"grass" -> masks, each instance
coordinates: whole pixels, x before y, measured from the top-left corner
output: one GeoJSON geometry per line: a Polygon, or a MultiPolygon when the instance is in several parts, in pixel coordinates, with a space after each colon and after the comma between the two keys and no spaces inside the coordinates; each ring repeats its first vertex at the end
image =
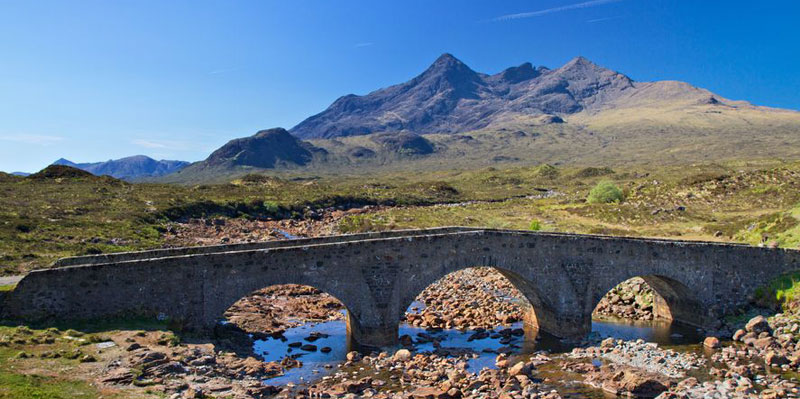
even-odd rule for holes
{"type": "Polygon", "coordinates": [[[756,300],[763,306],[779,308],[783,311],[789,313],[797,313],[800,309],[800,271],[786,274],[777,278],[764,287],[758,289],[755,294],[756,300]]]}
{"type": "MultiPolygon", "coordinates": [[[[500,202],[471,202],[458,205],[392,208],[373,213],[354,216],[343,220],[340,227],[349,232],[398,228],[417,228],[447,225],[484,226],[502,226],[519,229],[530,229],[532,220],[540,222],[540,227],[550,231],[741,242],[759,245],[766,235],[783,247],[796,247],[800,242],[800,178],[800,164],[792,163],[776,167],[769,165],[721,164],[695,165],[688,174],[686,168],[662,168],[657,171],[624,168],[606,173],[586,172],[582,170],[562,170],[561,177],[547,184],[536,182],[554,190],[557,194],[512,199],[500,202]],[[589,190],[599,179],[610,180],[625,193],[625,201],[620,203],[589,203],[584,200],[589,190]],[[578,173],[599,176],[592,179],[574,179],[578,173]],[[752,190],[769,185],[770,190],[752,190]]],[[[505,173],[506,177],[522,176],[521,181],[529,182],[523,171],[511,170],[505,173]]]]}
{"type": "MultiPolygon", "coordinates": [[[[107,340],[106,333],[100,334],[87,333],[71,330],[61,330],[54,328],[38,329],[25,326],[7,326],[0,326],[0,399],[70,399],[74,398],[99,399],[119,399],[131,397],[130,393],[117,390],[102,390],[76,376],[91,374],[80,370],[83,366],[81,358],[85,355],[95,355],[95,350],[91,344],[107,340]]],[[[137,393],[135,397],[148,397],[144,394],[137,393]]]]}
{"type": "MultiPolygon", "coordinates": [[[[39,375],[16,374],[5,371],[0,371],[0,399],[20,399],[24,398],[35,399],[77,399],[82,398],[91,399],[101,397],[97,389],[83,381],[68,380],[56,377],[43,376],[39,375]]],[[[5,355],[0,352],[0,356],[5,355]]]]}
{"type": "Polygon", "coordinates": [[[20,274],[36,268],[46,267],[59,257],[146,249],[165,246],[164,234],[170,223],[196,218],[301,218],[307,208],[348,207],[378,204],[390,206],[385,211],[347,217],[338,228],[342,232],[452,225],[481,226],[528,229],[533,219],[539,221],[543,230],[556,231],[738,241],[759,245],[766,238],[788,247],[800,245],[800,228],[794,222],[800,219],[800,163],[769,160],[672,166],[554,166],[550,165],[474,167],[470,169],[383,172],[372,175],[314,176],[277,172],[273,176],[253,175],[235,178],[226,183],[189,186],[147,183],[132,184],[108,178],[77,177],[29,179],[0,175],[0,274],[20,274]],[[611,182],[623,192],[626,200],[620,203],[586,203],[589,190],[602,180],[611,182]]]}

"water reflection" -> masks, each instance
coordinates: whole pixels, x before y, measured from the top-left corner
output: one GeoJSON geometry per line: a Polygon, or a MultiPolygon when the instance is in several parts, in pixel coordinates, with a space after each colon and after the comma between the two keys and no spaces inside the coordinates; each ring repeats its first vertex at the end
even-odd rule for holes
{"type": "Polygon", "coordinates": [[[642,339],[648,342],[658,343],[660,345],[676,345],[695,344],[702,341],[703,337],[702,332],[694,327],[663,320],[645,321],[635,321],[621,318],[603,317],[605,318],[592,320],[592,333],[596,338],[601,339],[609,337],[626,340],[631,340],[642,339]]]}
{"type": "MultiPolygon", "coordinates": [[[[277,339],[257,340],[254,344],[254,351],[268,361],[279,361],[287,356],[295,357],[303,363],[302,367],[286,370],[285,375],[267,380],[271,385],[283,385],[289,383],[309,383],[336,371],[337,365],[345,361],[349,347],[345,321],[337,320],[320,323],[307,323],[287,330],[284,334],[285,340],[277,339]],[[323,335],[312,343],[317,347],[317,351],[308,351],[288,346],[292,342],[311,343],[306,340],[313,333],[319,333],[323,335]],[[328,347],[332,350],[325,354],[318,349],[328,347]]],[[[512,354],[524,354],[542,350],[553,352],[567,352],[575,346],[545,334],[526,328],[520,322],[507,327],[494,328],[488,338],[469,340],[475,331],[464,331],[452,329],[432,330],[403,324],[399,328],[399,335],[409,335],[415,340],[416,353],[434,352],[437,346],[443,349],[467,349],[477,356],[468,361],[469,369],[475,373],[485,367],[494,369],[497,353],[502,352],[512,354]],[[501,336],[499,332],[506,329],[523,329],[524,334],[511,335],[508,330],[501,336]],[[433,343],[429,338],[433,338],[438,344],[433,343]]],[[[642,339],[662,345],[672,345],[695,344],[703,338],[696,329],[663,321],[637,322],[624,319],[605,319],[592,321],[592,335],[588,338],[599,339],[610,337],[627,340],[642,339]]]]}

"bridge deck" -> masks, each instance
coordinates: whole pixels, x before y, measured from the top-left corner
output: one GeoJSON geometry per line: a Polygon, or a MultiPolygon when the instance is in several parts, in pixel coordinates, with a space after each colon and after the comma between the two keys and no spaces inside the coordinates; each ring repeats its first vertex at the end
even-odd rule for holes
{"type": "Polygon", "coordinates": [[[116,263],[120,262],[190,255],[196,255],[269,249],[333,243],[341,243],[366,240],[443,234],[461,232],[470,232],[484,230],[479,228],[459,227],[442,227],[438,228],[399,230],[339,235],[310,238],[302,238],[287,240],[265,241],[248,243],[185,247],[167,248],[150,250],[114,253],[63,258],[56,261],[52,267],[60,267],[116,263]]]}
{"type": "Polygon", "coordinates": [[[616,236],[549,232],[522,230],[475,228],[455,226],[433,228],[400,230],[340,235],[247,243],[189,247],[180,247],[85,256],[61,258],[53,264],[53,268],[110,264],[178,257],[210,255],[224,253],[233,253],[274,249],[287,249],[301,247],[342,244],[365,241],[388,240],[403,238],[416,238],[458,234],[472,235],[476,233],[485,233],[550,236],[581,239],[586,238],[620,241],[642,241],[665,245],[688,245],[757,248],[746,244],[716,242],[616,236]]]}

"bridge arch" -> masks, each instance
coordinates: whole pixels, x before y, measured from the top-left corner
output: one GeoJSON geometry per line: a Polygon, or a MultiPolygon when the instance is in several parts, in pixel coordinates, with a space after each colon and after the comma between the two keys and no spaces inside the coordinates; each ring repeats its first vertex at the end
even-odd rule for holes
{"type": "Polygon", "coordinates": [[[569,276],[555,272],[554,268],[544,262],[532,262],[518,257],[490,256],[475,258],[471,252],[459,253],[452,253],[446,261],[435,264],[415,265],[412,270],[416,271],[401,281],[399,306],[395,309],[394,320],[400,321],[411,304],[426,288],[453,273],[475,267],[488,267],[502,275],[516,289],[521,293],[530,306],[523,307],[523,320],[527,328],[539,330],[559,336],[580,334],[590,331],[590,325],[577,325],[571,322],[567,313],[562,311],[557,304],[572,303],[577,307],[578,301],[573,290],[552,289],[555,287],[569,287],[568,280],[569,276]]]}
{"type": "MultiPolygon", "coordinates": [[[[529,297],[533,298],[538,301],[538,295],[518,276],[510,272],[501,270],[495,267],[475,266],[470,266],[448,273],[422,288],[415,296],[413,290],[403,297],[400,308],[404,310],[398,318],[403,319],[416,301],[424,301],[425,298],[420,298],[429,288],[438,286],[442,289],[450,289],[446,293],[452,293],[458,296],[449,299],[464,302],[456,305],[469,305],[474,299],[493,297],[489,300],[504,301],[500,296],[505,292],[489,292],[487,297],[484,293],[471,291],[475,290],[482,290],[486,288],[500,288],[491,286],[499,282],[491,280],[496,277],[510,285],[512,292],[507,292],[513,297],[521,299],[523,303],[515,303],[520,309],[521,313],[517,314],[520,318],[514,321],[523,321],[527,327],[538,327],[534,306],[529,297]],[[460,282],[471,282],[475,285],[467,288],[448,285],[453,278],[461,278],[460,282]],[[473,272],[469,274],[461,274],[464,272],[473,272]],[[527,294],[522,290],[528,290],[527,294]]],[[[485,325],[479,323],[475,327],[492,328],[504,323],[499,320],[485,325]]],[[[458,308],[446,310],[458,311],[458,308]]],[[[424,303],[427,309],[429,303],[424,303]]],[[[465,325],[463,321],[457,324],[465,325]]],[[[505,309],[510,310],[516,306],[505,309]]],[[[420,282],[420,286],[425,284],[420,282]]],[[[424,309],[421,313],[425,313],[424,309]]]]}
{"type": "Polygon", "coordinates": [[[637,277],[641,278],[653,291],[653,315],[655,319],[660,320],[676,322],[697,327],[706,327],[708,320],[704,317],[703,306],[694,291],[681,281],[669,277],[658,275],[636,275],[621,281],[613,285],[604,292],[602,290],[606,287],[601,287],[594,294],[591,301],[593,311],[605,295],[622,283],[637,277]]]}
{"type": "Polygon", "coordinates": [[[376,331],[364,326],[360,320],[378,320],[382,318],[372,301],[366,300],[364,294],[369,291],[368,287],[360,285],[357,280],[344,280],[331,275],[334,273],[298,273],[291,270],[284,270],[280,272],[266,272],[263,267],[253,273],[243,274],[232,268],[228,270],[217,270],[213,273],[222,273],[222,276],[206,276],[205,291],[213,295],[204,297],[203,324],[204,329],[211,330],[223,319],[227,310],[238,301],[263,288],[291,284],[312,287],[333,297],[341,303],[346,311],[346,321],[348,344],[357,347],[362,343],[374,342],[376,331]]]}

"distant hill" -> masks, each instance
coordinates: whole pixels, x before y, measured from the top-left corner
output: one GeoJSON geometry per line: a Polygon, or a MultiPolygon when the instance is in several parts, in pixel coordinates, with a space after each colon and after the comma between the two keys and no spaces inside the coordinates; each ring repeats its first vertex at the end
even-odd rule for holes
{"type": "Polygon", "coordinates": [[[180,182],[222,181],[231,177],[261,170],[269,173],[310,174],[371,173],[379,170],[406,171],[481,167],[499,164],[579,164],[584,165],[661,164],[773,158],[800,158],[800,112],[757,106],[741,101],[731,101],[704,89],[679,81],[639,82],[578,56],[556,70],[525,63],[492,75],[476,72],[450,54],[443,54],[421,74],[407,82],[384,88],[362,96],[350,94],[338,99],[324,111],[305,120],[290,130],[272,129],[247,138],[232,140],[205,160],[160,180],[180,182]]]}
{"type": "Polygon", "coordinates": [[[21,172],[17,171],[19,172],[12,172],[9,174],[16,176],[26,177],[27,176],[31,174],[26,172],[21,172]]]}
{"type": "MultiPolygon", "coordinates": [[[[38,172],[29,175],[27,178],[35,180],[54,179],[61,179],[65,178],[70,179],[75,178],[79,179],[83,178],[98,179],[99,177],[87,171],[68,165],[60,165],[52,164],[38,172]]],[[[108,177],[104,177],[103,178],[108,179],[108,177]]]]}
{"type": "Polygon", "coordinates": [[[76,163],[62,158],[54,162],[52,165],[64,165],[84,170],[98,176],[102,175],[106,175],[125,180],[137,180],[162,176],[171,173],[176,172],[190,164],[184,161],[162,160],[158,161],[143,155],[138,155],[119,159],[93,163],[76,163]]]}
{"type": "Polygon", "coordinates": [[[166,181],[183,180],[183,176],[189,176],[193,178],[199,176],[205,176],[212,178],[217,175],[225,175],[231,172],[244,171],[255,169],[295,168],[304,166],[309,164],[316,158],[324,157],[328,152],[311,144],[298,139],[282,128],[276,128],[259,131],[253,136],[231,140],[211,154],[207,159],[193,164],[167,177],[166,181]]]}

